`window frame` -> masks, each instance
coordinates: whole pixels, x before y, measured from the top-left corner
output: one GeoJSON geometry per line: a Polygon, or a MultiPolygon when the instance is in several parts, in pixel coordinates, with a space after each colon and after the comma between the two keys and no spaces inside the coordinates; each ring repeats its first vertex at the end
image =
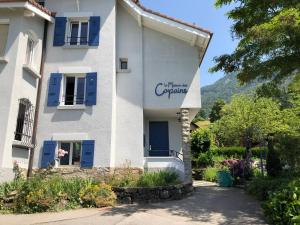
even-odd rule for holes
{"type": "Polygon", "coordinates": [[[4,44],[3,48],[3,52],[2,55],[0,51],[0,58],[4,58],[6,54],[6,50],[7,46],[9,33],[10,25],[9,20],[4,19],[0,19],[0,25],[6,25],[7,27],[7,34],[5,38],[6,38],[4,44]]]}
{"type": "Polygon", "coordinates": [[[66,74],[63,74],[62,85],[63,88],[62,89],[60,99],[61,99],[60,104],[60,106],[70,107],[75,106],[83,106],[85,105],[86,95],[86,74],[80,73],[82,74],[75,74],[70,73],[66,74]],[[71,105],[66,105],[65,102],[66,92],[67,84],[66,79],[67,81],[67,77],[75,77],[74,92],[73,100],[73,104],[71,105]],[[78,82],[78,78],[83,78],[85,79],[84,88],[84,97],[82,101],[82,104],[77,104],[77,92],[78,82]]]}
{"type": "Polygon", "coordinates": [[[67,30],[65,40],[66,45],[69,46],[89,46],[89,18],[83,17],[69,17],[67,23],[67,30]],[[78,31],[76,39],[76,44],[71,44],[72,32],[72,24],[75,24],[73,23],[78,23],[78,31]],[[82,23],[87,23],[87,30],[86,43],[82,44],[81,41],[81,37],[82,23]]]}
{"type": "Polygon", "coordinates": [[[61,167],[79,167],[81,166],[82,154],[82,150],[83,142],[81,141],[59,141],[58,144],[58,148],[56,154],[56,155],[58,154],[58,150],[61,149],[62,143],[70,144],[69,159],[69,164],[67,165],[61,165],[61,162],[59,158],[59,161],[58,166],[61,167]],[[80,143],[81,148],[80,149],[80,157],[79,164],[77,165],[74,164],[73,166],[72,162],[73,158],[74,146],[75,143],[80,143]]]}

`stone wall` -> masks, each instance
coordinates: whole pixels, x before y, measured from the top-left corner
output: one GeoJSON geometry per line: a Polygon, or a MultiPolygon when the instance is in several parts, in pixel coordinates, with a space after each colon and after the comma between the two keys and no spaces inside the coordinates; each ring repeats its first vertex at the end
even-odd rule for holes
{"type": "Polygon", "coordinates": [[[179,200],[187,196],[191,195],[194,190],[193,186],[190,184],[180,184],[172,186],[164,187],[142,188],[113,188],[113,190],[116,194],[118,203],[122,204],[145,203],[152,203],[164,201],[169,200],[179,200]]]}

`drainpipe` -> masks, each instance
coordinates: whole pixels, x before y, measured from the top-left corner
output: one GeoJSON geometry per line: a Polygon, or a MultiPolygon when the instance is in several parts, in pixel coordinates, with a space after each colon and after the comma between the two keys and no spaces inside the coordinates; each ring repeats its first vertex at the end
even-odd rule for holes
{"type": "Polygon", "coordinates": [[[38,122],[39,110],[40,106],[40,102],[42,86],[43,76],[44,66],[46,54],[47,39],[48,29],[48,21],[45,20],[44,23],[44,31],[43,35],[42,52],[41,61],[40,72],[41,78],[39,79],[37,92],[36,103],[34,119],[34,123],[32,137],[32,146],[34,146],[30,149],[29,164],[28,162],[27,178],[28,178],[32,176],[32,172],[34,156],[34,153],[36,145],[37,126],[38,122]]]}

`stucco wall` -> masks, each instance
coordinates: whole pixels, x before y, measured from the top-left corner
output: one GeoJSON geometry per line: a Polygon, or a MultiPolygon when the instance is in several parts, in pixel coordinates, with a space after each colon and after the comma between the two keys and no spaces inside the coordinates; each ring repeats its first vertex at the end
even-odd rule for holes
{"type": "Polygon", "coordinates": [[[144,77],[144,108],[148,109],[157,108],[155,109],[176,108],[200,108],[201,104],[200,93],[199,70],[199,55],[198,50],[187,43],[159,32],[146,28],[144,30],[144,77]],[[167,94],[159,97],[155,95],[155,88],[158,83],[167,83],[169,82],[173,82],[180,85],[185,84],[188,88],[188,94],[177,94],[171,95],[170,100],[167,94]]]}
{"type": "MultiPolygon", "coordinates": [[[[36,94],[38,82],[36,78],[22,68],[25,63],[26,53],[28,35],[33,33],[36,41],[37,41],[33,60],[33,65],[37,71],[39,71],[41,59],[43,32],[44,21],[37,17],[23,17],[23,10],[17,10],[14,12],[1,12],[0,18],[9,18],[9,31],[5,57],[8,59],[8,63],[0,65],[0,76],[1,80],[6,82],[0,82],[0,116],[1,114],[0,122],[1,126],[0,130],[0,134],[4,141],[0,143],[0,149],[1,165],[2,167],[11,168],[14,154],[12,147],[12,143],[14,139],[14,134],[16,127],[17,118],[19,106],[17,101],[22,98],[28,98],[35,107],[36,101],[36,94]]],[[[21,166],[27,167],[26,162],[21,166]]]]}
{"type": "MultiPolygon", "coordinates": [[[[90,140],[95,140],[94,166],[109,167],[111,162],[112,134],[112,119],[115,112],[113,106],[115,95],[115,31],[116,27],[115,0],[85,0],[80,2],[79,8],[81,12],[88,12],[101,17],[100,34],[100,42],[99,47],[94,47],[77,49],[73,49],[61,47],[53,47],[53,41],[54,25],[50,25],[48,32],[48,36],[47,51],[39,116],[38,133],[37,140],[38,140],[34,166],[36,167],[40,165],[43,141],[53,139],[56,134],[73,136],[71,134],[76,134],[90,140]],[[86,72],[98,72],[97,97],[97,104],[91,107],[87,107],[83,110],[59,110],[55,107],[47,107],[48,82],[51,73],[58,72],[62,69],[70,69],[76,72],[79,67],[83,67],[88,68],[86,72]]],[[[50,1],[46,1],[46,7],[53,11],[57,12],[57,16],[64,16],[64,13],[71,12],[77,12],[76,1],[70,0],[54,0],[50,1]]]]}
{"type": "Polygon", "coordinates": [[[142,40],[143,36],[141,27],[139,27],[137,22],[122,6],[118,5],[117,16],[117,62],[119,62],[119,58],[128,58],[128,65],[131,72],[127,73],[117,73],[117,82],[116,121],[116,143],[115,162],[116,166],[123,164],[126,160],[130,160],[131,164],[136,167],[143,167],[143,117],[143,51],[142,40]]]}

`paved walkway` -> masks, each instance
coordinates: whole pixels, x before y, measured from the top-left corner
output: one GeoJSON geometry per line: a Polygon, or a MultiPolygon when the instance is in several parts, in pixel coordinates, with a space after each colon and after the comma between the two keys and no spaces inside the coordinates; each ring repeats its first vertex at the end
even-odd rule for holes
{"type": "Polygon", "coordinates": [[[196,182],[196,191],[193,196],[180,201],[171,201],[162,203],[147,205],[132,205],[120,206],[115,208],[97,209],[83,209],[70,211],[59,213],[47,213],[32,215],[6,215],[0,216],[0,224],[7,225],[47,225],[51,224],[56,225],[166,225],[221,225],[265,225],[259,203],[249,196],[245,194],[243,190],[235,188],[221,188],[211,183],[205,182],[196,182]]]}

